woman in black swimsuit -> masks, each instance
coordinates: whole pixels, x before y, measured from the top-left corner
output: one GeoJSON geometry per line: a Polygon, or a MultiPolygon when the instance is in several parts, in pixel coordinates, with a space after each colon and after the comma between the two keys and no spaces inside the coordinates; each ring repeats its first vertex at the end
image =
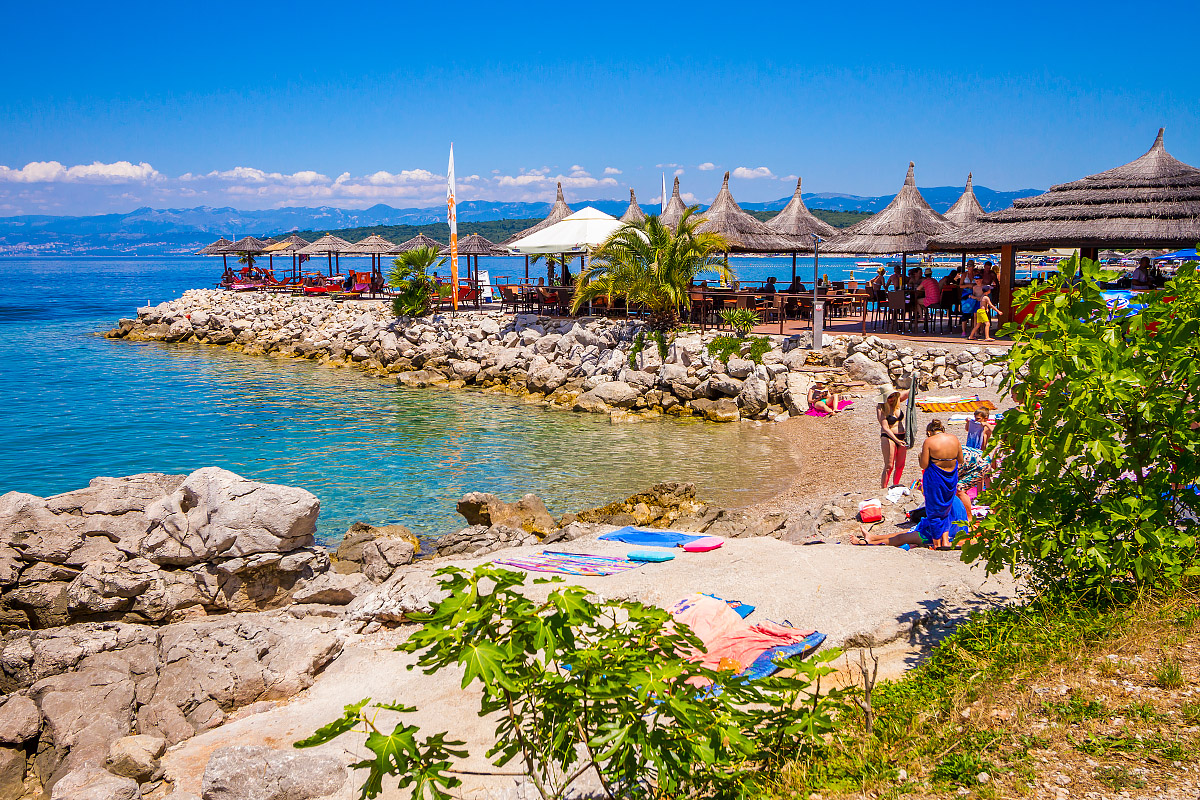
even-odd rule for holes
{"type": "Polygon", "coordinates": [[[880,387],[877,409],[877,415],[880,425],[881,448],[884,464],[881,479],[881,490],[901,484],[908,449],[905,441],[906,427],[905,412],[900,406],[908,397],[908,391],[896,389],[888,383],[880,387]]]}

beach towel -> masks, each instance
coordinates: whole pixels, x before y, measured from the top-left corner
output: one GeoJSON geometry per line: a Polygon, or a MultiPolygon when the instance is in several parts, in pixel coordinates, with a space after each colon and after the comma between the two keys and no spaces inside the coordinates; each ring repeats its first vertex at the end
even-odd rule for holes
{"type": "Polygon", "coordinates": [[[931,545],[947,533],[952,541],[966,523],[967,517],[965,508],[957,496],[958,476],[958,464],[949,474],[932,462],[923,472],[922,481],[925,503],[925,515],[914,528],[926,545],[931,545]]]}
{"type": "Polygon", "coordinates": [[[541,553],[525,556],[513,556],[495,560],[493,564],[513,567],[529,572],[553,573],[580,576],[608,576],[640,567],[642,563],[618,557],[549,551],[542,551],[541,553]]]}
{"type": "Polygon", "coordinates": [[[726,603],[726,604],[743,618],[750,616],[757,607],[735,600],[728,600],[709,593],[704,593],[706,597],[711,597],[726,603]]]}
{"type": "MultiPolygon", "coordinates": [[[[905,430],[904,437],[907,447],[912,448],[916,443],[916,401],[919,390],[918,374],[911,371],[908,375],[908,396],[906,401],[904,426],[905,430]]],[[[902,472],[902,461],[897,473],[897,480],[902,472]]]]}
{"type": "Polygon", "coordinates": [[[979,409],[995,410],[996,406],[990,400],[982,400],[977,396],[970,398],[954,399],[946,400],[935,398],[920,399],[916,401],[923,412],[963,412],[972,413],[979,409]]]}
{"type": "MultiPolygon", "coordinates": [[[[810,407],[805,413],[806,415],[820,417],[829,416],[832,412],[821,411],[810,407]]],[[[849,400],[841,400],[838,405],[838,410],[841,411],[853,405],[853,401],[849,400]]]]}
{"type": "Polygon", "coordinates": [[[700,552],[706,552],[717,549],[723,546],[724,541],[721,537],[711,536],[705,536],[683,545],[684,551],[689,553],[700,552]]]}
{"type": "Polygon", "coordinates": [[[778,668],[774,663],[784,654],[806,654],[816,649],[825,637],[812,630],[804,630],[768,621],[757,624],[748,623],[722,599],[703,594],[693,594],[678,601],[670,610],[673,617],[690,628],[704,644],[707,652],[694,654],[694,660],[704,666],[713,669],[730,669],[744,676],[754,669],[756,678],[768,674],[778,668]],[[765,661],[758,663],[765,654],[765,661]]]}
{"type": "Polygon", "coordinates": [[[601,535],[599,539],[605,541],[615,541],[638,546],[666,547],[671,548],[687,544],[705,537],[676,531],[664,530],[642,530],[629,525],[607,534],[601,535]]]}
{"type": "Polygon", "coordinates": [[[966,488],[973,486],[981,480],[988,465],[988,461],[979,449],[968,445],[962,448],[963,458],[962,468],[959,477],[959,486],[966,488]]]}

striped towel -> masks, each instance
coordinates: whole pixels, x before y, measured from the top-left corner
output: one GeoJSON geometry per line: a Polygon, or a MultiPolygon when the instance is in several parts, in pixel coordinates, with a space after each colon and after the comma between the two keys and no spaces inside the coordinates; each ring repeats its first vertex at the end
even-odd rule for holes
{"type": "Polygon", "coordinates": [[[638,568],[642,562],[631,561],[623,557],[547,551],[526,556],[513,556],[495,560],[493,564],[513,567],[529,572],[554,573],[581,576],[606,576],[638,568]]]}

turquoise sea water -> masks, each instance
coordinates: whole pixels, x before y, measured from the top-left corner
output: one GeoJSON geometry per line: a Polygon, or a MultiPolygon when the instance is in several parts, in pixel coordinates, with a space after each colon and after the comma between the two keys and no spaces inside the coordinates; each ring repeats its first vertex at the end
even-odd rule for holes
{"type": "MultiPolygon", "coordinates": [[[[674,421],[613,427],[604,417],[550,411],[506,398],[466,391],[406,390],[348,368],[321,367],[310,362],[247,356],[207,346],[111,341],[97,335],[142,305],[176,297],[188,288],[211,285],[220,274],[220,260],[199,258],[127,259],[0,259],[0,466],[0,492],[18,490],[43,496],[83,486],[93,477],[149,471],[184,472],[214,464],[256,479],[306,487],[322,500],[320,531],[324,540],[337,540],[351,522],[405,523],[426,537],[460,528],[453,504],[467,490],[492,491],[510,500],[532,490],[557,514],[609,502],[663,479],[695,481],[705,496],[729,506],[751,501],[786,487],[796,467],[779,428],[674,421]]],[[[790,259],[759,259],[739,269],[747,280],[770,274],[790,280],[790,259]]],[[[522,259],[480,259],[494,276],[524,272],[522,259]]]]}

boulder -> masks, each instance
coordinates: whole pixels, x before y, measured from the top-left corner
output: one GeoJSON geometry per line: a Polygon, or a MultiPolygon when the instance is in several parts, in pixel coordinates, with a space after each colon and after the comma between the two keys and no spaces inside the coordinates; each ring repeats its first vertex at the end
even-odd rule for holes
{"type": "Polygon", "coordinates": [[[731,357],[726,365],[726,370],[727,374],[734,378],[741,379],[745,379],[754,372],[755,364],[749,360],[736,357],[731,357]]]}
{"type": "Polygon", "coordinates": [[[464,496],[457,504],[458,513],[464,517],[469,525],[480,525],[489,526],[507,525],[532,533],[543,535],[548,534],[558,527],[554,519],[549,513],[541,499],[532,494],[527,494],[516,503],[509,504],[489,493],[472,492],[464,496]]]}
{"type": "Polygon", "coordinates": [[[142,794],[136,781],[129,778],[116,775],[92,764],[87,764],[71,772],[56,782],[50,795],[51,800],[140,800],[142,794]]]}
{"type": "Polygon", "coordinates": [[[412,562],[421,545],[418,538],[404,525],[373,526],[366,523],[358,522],[352,524],[333,555],[333,567],[336,572],[342,573],[363,572],[368,559],[377,565],[380,558],[393,567],[412,562]]]}
{"type": "Polygon", "coordinates": [[[297,604],[347,605],[371,586],[371,582],[366,574],[358,572],[349,574],[325,572],[299,585],[291,594],[292,598],[297,604]]]}
{"type": "Polygon", "coordinates": [[[26,773],[27,763],[26,756],[23,750],[6,747],[0,747],[0,800],[19,800],[25,796],[24,780],[26,773]]]}
{"type": "Polygon", "coordinates": [[[397,572],[373,591],[359,598],[349,608],[350,619],[362,622],[379,622],[398,623],[408,621],[407,615],[411,613],[427,613],[447,596],[431,569],[413,569],[397,572]]]}
{"type": "Polygon", "coordinates": [[[720,396],[731,397],[735,397],[741,392],[742,386],[742,381],[728,375],[723,374],[719,375],[713,375],[708,382],[711,397],[713,393],[720,396]]]}
{"type": "Polygon", "coordinates": [[[623,408],[631,408],[640,396],[640,392],[629,384],[623,381],[607,381],[598,385],[589,392],[585,393],[612,407],[623,408]]]}
{"type": "MultiPolygon", "coordinates": [[[[707,401],[703,407],[704,418],[714,422],[735,422],[741,419],[737,401],[732,397],[723,397],[714,401],[707,401]]],[[[696,404],[701,401],[692,401],[696,404]]]]}
{"type": "Polygon", "coordinates": [[[312,544],[320,502],[308,491],[293,487],[255,482],[218,467],[204,467],[190,474],[175,492],[148,505],[145,512],[150,528],[139,546],[139,553],[155,563],[186,566],[206,562],[218,557],[234,557],[262,553],[284,553],[312,544]]]}
{"type": "Polygon", "coordinates": [[[744,415],[748,417],[756,416],[766,409],[768,402],[768,388],[766,382],[755,376],[744,381],[742,390],[738,396],[737,401],[744,415]]]}
{"type": "Polygon", "coordinates": [[[447,383],[446,378],[442,374],[432,370],[415,370],[400,373],[397,377],[397,384],[410,388],[424,388],[447,383]]]}
{"type": "Polygon", "coordinates": [[[884,365],[872,360],[865,353],[857,352],[845,359],[843,366],[849,376],[853,379],[875,385],[883,384],[889,381],[888,369],[884,365]]]}
{"type": "Polygon", "coordinates": [[[815,381],[810,374],[805,373],[789,372],[787,377],[782,399],[789,413],[793,416],[805,414],[809,410],[808,392],[815,381]]]}
{"type": "Polygon", "coordinates": [[[41,561],[61,564],[66,562],[73,551],[83,544],[83,532],[78,520],[61,517],[48,508],[47,501],[34,495],[17,492],[8,492],[0,497],[0,542],[8,544],[26,561],[41,561]]]}
{"type": "Polygon", "coordinates": [[[294,751],[283,751],[261,746],[226,746],[214,751],[205,769],[202,786],[202,800],[315,800],[337,793],[347,781],[349,772],[336,757],[294,751]]]}
{"type": "Polygon", "coordinates": [[[105,764],[109,772],[143,783],[158,776],[159,768],[158,758],[165,752],[166,740],[159,736],[140,734],[119,739],[111,745],[105,764]]]}
{"type": "Polygon", "coordinates": [[[578,396],[572,406],[572,411],[592,413],[608,413],[612,408],[600,398],[594,389],[583,393],[578,396]]]}
{"type": "Polygon", "coordinates": [[[0,707],[0,743],[8,745],[19,745],[37,737],[41,723],[41,716],[36,704],[27,697],[15,694],[9,696],[0,707]]]}

